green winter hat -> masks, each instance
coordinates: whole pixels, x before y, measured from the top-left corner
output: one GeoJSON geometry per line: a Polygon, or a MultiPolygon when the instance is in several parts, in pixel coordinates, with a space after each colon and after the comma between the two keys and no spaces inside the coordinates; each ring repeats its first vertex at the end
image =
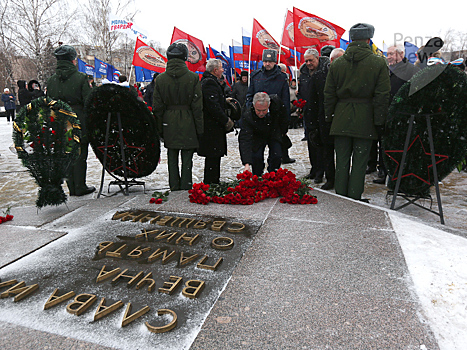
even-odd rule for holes
{"type": "Polygon", "coordinates": [[[54,50],[54,54],[58,61],[59,60],[65,60],[72,61],[77,57],[77,53],[73,46],[67,45],[63,45],[54,50]]]}
{"type": "Polygon", "coordinates": [[[373,37],[375,29],[371,24],[361,23],[359,23],[352,26],[349,31],[350,40],[363,40],[370,39],[373,37]]]}

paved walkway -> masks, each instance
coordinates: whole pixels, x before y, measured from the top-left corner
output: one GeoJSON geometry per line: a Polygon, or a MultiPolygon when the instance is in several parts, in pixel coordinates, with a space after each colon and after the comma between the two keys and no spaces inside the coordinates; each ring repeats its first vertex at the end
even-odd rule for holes
{"type": "MultiPolygon", "coordinates": [[[[416,295],[411,292],[413,286],[399,243],[385,211],[322,191],[316,191],[319,205],[289,205],[270,200],[250,206],[211,205],[205,206],[189,203],[186,192],[173,193],[168,202],[156,208],[169,213],[204,215],[241,220],[254,220],[262,223],[249,248],[236,268],[228,284],[204,322],[192,330],[191,341],[180,344],[172,342],[162,348],[222,349],[424,349],[438,349],[437,342],[425,319],[416,295]]],[[[70,240],[94,220],[100,220],[118,210],[134,208],[156,210],[148,203],[149,195],[127,197],[119,196],[97,200],[89,199],[71,201],[68,207],[46,208],[38,213],[34,207],[16,208],[14,221],[0,225],[0,239],[8,257],[2,264],[15,260],[29,251],[39,248],[36,252],[0,269],[0,278],[4,281],[15,273],[21,273],[47,246],[40,248],[48,241],[53,241],[56,248],[64,238],[70,240]],[[20,237],[25,244],[18,244],[11,236],[20,237]]],[[[2,349],[96,349],[115,348],[128,349],[125,339],[107,339],[105,333],[94,335],[92,326],[87,326],[89,336],[77,330],[70,332],[67,327],[46,332],[47,327],[36,323],[35,310],[17,312],[16,305],[9,299],[0,299],[0,343],[2,349]]],[[[130,339],[133,349],[146,349],[147,342],[130,339]]],[[[83,234],[91,238],[96,234],[91,228],[83,234]]],[[[119,326],[110,323],[109,334],[119,326]]],[[[54,271],[45,269],[44,274],[53,275],[54,271]]]]}

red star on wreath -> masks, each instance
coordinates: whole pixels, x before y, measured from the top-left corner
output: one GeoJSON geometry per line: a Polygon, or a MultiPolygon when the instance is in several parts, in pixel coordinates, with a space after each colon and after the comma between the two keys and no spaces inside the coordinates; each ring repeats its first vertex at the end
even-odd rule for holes
{"type": "MultiPolygon", "coordinates": [[[[129,145],[125,139],[122,134],[124,145],[125,159],[127,164],[126,169],[132,172],[138,176],[139,172],[136,160],[145,150],[145,147],[140,147],[129,145]],[[134,169],[130,166],[127,165],[132,162],[134,169]],[[132,150],[139,150],[139,154],[135,151],[132,150]]],[[[123,164],[113,169],[112,170],[111,166],[113,158],[110,154],[116,155],[120,153],[120,143],[118,143],[119,135],[118,133],[113,144],[107,146],[107,157],[109,160],[107,168],[110,173],[113,173],[121,168],[123,172],[123,164]],[[110,149],[114,149],[113,151],[110,149]]],[[[104,154],[105,150],[105,146],[99,146],[98,149],[104,154]]],[[[121,164],[121,157],[120,159],[119,159],[121,164]]],[[[116,162],[117,164],[120,162],[116,162]]]]}
{"type": "MultiPolygon", "coordinates": [[[[421,147],[423,151],[422,153],[428,157],[427,165],[427,170],[428,180],[425,179],[418,175],[414,173],[402,174],[402,178],[410,176],[413,176],[419,179],[429,185],[431,185],[430,176],[430,168],[433,167],[431,157],[431,153],[426,151],[421,140],[420,135],[417,135],[410,145],[407,150],[407,154],[406,163],[410,160],[409,152],[410,152],[413,145],[418,140],[421,147]]],[[[400,161],[396,160],[393,156],[389,155],[392,153],[400,153],[400,159],[402,159],[403,150],[392,150],[388,151],[385,151],[385,154],[393,160],[397,165],[397,166],[392,177],[393,181],[397,180],[398,169],[400,165],[400,161]]],[[[437,164],[449,158],[447,155],[443,155],[435,154],[435,159],[438,158],[435,164],[437,164]]],[[[412,153],[414,153],[415,147],[412,149],[412,153]]]]}

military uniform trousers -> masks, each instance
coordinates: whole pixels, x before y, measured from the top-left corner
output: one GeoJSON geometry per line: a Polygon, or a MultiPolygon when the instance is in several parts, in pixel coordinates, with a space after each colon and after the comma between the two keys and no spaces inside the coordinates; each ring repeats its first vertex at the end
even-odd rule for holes
{"type": "Polygon", "coordinates": [[[168,156],[168,162],[169,182],[170,190],[174,191],[181,190],[188,190],[192,188],[192,168],[193,162],[192,160],[195,149],[176,149],[168,148],[167,152],[168,156]],[[181,159],[182,163],[181,168],[181,174],[179,168],[179,155],[181,152],[181,159]]]}
{"type": "Polygon", "coordinates": [[[334,136],[334,140],[336,157],[335,190],[337,194],[359,200],[363,192],[367,165],[370,152],[373,140],[370,139],[356,138],[344,136],[334,136]],[[351,159],[352,161],[352,166],[350,170],[351,159]]]}

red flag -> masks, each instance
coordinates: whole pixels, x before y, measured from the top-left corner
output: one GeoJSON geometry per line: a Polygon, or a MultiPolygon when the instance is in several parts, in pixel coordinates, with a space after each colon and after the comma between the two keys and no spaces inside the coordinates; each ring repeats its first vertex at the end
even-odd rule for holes
{"type": "Polygon", "coordinates": [[[294,30],[293,13],[290,11],[287,12],[286,20],[284,24],[284,26],[281,45],[285,46],[289,48],[293,48],[295,47],[294,40],[294,30]]]}
{"type": "Polygon", "coordinates": [[[132,64],[135,66],[142,67],[150,70],[155,71],[160,73],[165,71],[167,59],[154,49],[146,44],[137,37],[132,64]]]}
{"type": "Polygon", "coordinates": [[[319,49],[326,45],[332,45],[336,47],[340,47],[340,39],[346,30],[332,23],[312,14],[305,12],[294,7],[293,10],[294,36],[294,42],[296,47],[309,48],[315,48],[319,49]]]}
{"type": "Polygon", "coordinates": [[[262,61],[262,54],[264,49],[271,49],[275,50],[279,53],[279,45],[272,37],[256,19],[254,19],[253,24],[253,31],[251,41],[251,61],[262,61]]]}
{"type": "Polygon", "coordinates": [[[197,71],[204,72],[207,56],[204,46],[202,41],[174,27],[171,43],[181,43],[185,44],[188,48],[189,55],[188,58],[187,65],[190,71],[196,72],[197,71]]]}

